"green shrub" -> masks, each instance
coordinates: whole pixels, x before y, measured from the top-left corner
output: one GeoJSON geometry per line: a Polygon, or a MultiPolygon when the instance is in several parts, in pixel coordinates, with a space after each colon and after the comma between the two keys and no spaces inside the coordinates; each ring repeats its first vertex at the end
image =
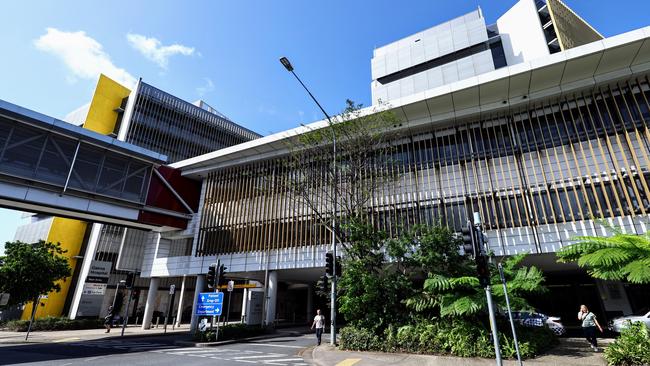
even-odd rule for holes
{"type": "Polygon", "coordinates": [[[640,365],[645,365],[650,364],[650,336],[647,327],[642,322],[636,322],[622,330],[619,338],[607,347],[605,351],[605,358],[609,365],[623,366],[640,365]]]}
{"type": "Polygon", "coordinates": [[[365,329],[352,327],[348,326],[341,329],[340,332],[340,344],[343,349],[358,351],[369,351],[374,350],[379,351],[383,351],[381,339],[376,335],[370,331],[365,329]]]}
{"type": "MultiPolygon", "coordinates": [[[[378,336],[368,330],[348,326],[341,330],[341,348],[349,350],[366,351],[401,352],[425,354],[443,354],[461,357],[482,357],[487,358],[494,357],[493,345],[487,325],[475,320],[462,319],[444,320],[439,320],[406,325],[398,328],[390,327],[384,331],[383,337],[378,336]]],[[[555,336],[550,330],[543,328],[534,328],[518,327],[517,331],[520,351],[523,358],[531,358],[547,350],[558,342],[555,336]]],[[[507,323],[503,322],[500,326],[499,334],[502,356],[511,359],[516,357],[516,349],[507,323]]]]}
{"type": "MultiPolygon", "coordinates": [[[[249,326],[242,324],[231,324],[219,327],[219,341],[246,338],[257,336],[269,333],[269,329],[258,326],[249,326]]],[[[201,342],[212,342],[216,341],[216,329],[208,330],[204,332],[197,332],[194,337],[194,340],[201,342]]]]}
{"type": "MultiPolygon", "coordinates": [[[[32,325],[32,331],[45,331],[68,330],[90,329],[103,328],[103,319],[71,319],[64,317],[44,317],[46,318],[35,319],[32,325]]],[[[6,322],[6,329],[11,331],[26,332],[29,325],[29,320],[14,320],[6,322]]]]}

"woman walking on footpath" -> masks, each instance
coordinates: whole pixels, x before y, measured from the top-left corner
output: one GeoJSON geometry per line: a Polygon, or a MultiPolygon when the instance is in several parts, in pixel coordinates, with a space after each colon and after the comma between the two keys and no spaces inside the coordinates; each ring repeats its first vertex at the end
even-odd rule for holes
{"type": "Polygon", "coordinates": [[[321,345],[321,341],[322,335],[324,328],[325,316],[321,315],[321,311],[322,310],[318,309],[317,314],[314,318],[311,328],[312,329],[316,328],[317,345],[319,346],[321,345]]]}
{"type": "Polygon", "coordinates": [[[104,333],[109,333],[111,328],[113,317],[113,307],[109,305],[106,316],[104,318],[104,325],[106,329],[106,332],[104,333]]]}
{"type": "Polygon", "coordinates": [[[593,313],[589,311],[586,305],[581,305],[580,310],[578,314],[578,320],[582,320],[582,324],[581,324],[585,337],[590,344],[593,350],[597,352],[598,351],[597,344],[596,326],[603,334],[603,330],[601,326],[598,322],[596,317],[593,313]]]}

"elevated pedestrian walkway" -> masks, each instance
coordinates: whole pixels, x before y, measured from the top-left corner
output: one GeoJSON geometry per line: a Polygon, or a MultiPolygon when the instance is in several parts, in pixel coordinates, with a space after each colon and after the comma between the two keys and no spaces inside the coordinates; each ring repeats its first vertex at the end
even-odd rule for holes
{"type": "Polygon", "coordinates": [[[165,165],[168,157],[139,147],[30,110],[0,99],[0,206],[20,210],[78,219],[160,231],[185,228],[192,215],[198,208],[199,182],[180,176],[180,172],[165,165]]]}

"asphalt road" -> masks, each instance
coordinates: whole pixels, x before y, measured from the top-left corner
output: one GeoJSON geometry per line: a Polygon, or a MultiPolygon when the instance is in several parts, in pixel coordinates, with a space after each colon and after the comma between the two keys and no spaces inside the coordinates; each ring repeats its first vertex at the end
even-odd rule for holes
{"type": "Polygon", "coordinates": [[[305,348],[315,344],[315,337],[310,335],[276,338],[251,342],[203,348],[179,346],[173,344],[174,339],[170,337],[154,337],[130,338],[121,340],[106,339],[40,344],[18,345],[0,345],[0,365],[56,365],[60,366],[77,365],[104,365],[108,366],[127,365],[168,365],[179,366],[200,365],[239,366],[256,364],[261,365],[294,366],[308,365],[298,353],[305,348]]]}

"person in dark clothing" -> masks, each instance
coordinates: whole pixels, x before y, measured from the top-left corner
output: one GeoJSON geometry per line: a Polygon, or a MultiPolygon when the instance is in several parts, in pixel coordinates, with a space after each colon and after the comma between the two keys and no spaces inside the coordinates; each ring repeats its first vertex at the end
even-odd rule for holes
{"type": "Polygon", "coordinates": [[[109,306],[107,312],[107,313],[104,318],[104,325],[106,329],[106,332],[104,333],[109,333],[111,328],[113,317],[113,306],[109,306]]]}
{"type": "Polygon", "coordinates": [[[583,331],[585,337],[590,344],[593,350],[597,352],[598,351],[597,344],[596,326],[603,334],[603,330],[601,326],[598,322],[596,317],[593,313],[589,311],[586,305],[581,305],[580,310],[578,314],[578,320],[582,321],[582,324],[581,324],[583,331]]]}

